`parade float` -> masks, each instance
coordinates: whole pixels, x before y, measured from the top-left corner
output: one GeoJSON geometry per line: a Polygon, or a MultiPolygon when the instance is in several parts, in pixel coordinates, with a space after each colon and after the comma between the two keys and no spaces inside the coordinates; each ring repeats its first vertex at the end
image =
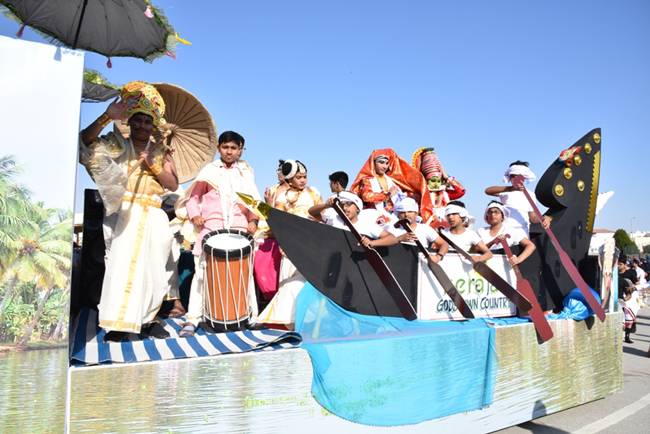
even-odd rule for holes
{"type": "MultiPolygon", "coordinates": [[[[621,315],[616,304],[616,276],[612,248],[587,256],[595,214],[601,155],[600,130],[591,131],[554,160],[537,187],[536,196],[553,217],[552,236],[536,227],[538,254],[521,269],[536,295],[539,308],[545,310],[586,305],[566,295],[578,286],[574,270],[565,271],[567,258],[576,265],[584,282],[606,295],[607,314],[602,318],[571,319],[571,308],[548,321],[553,337],[541,343],[541,334],[528,319],[516,319],[517,308],[500,289],[458,255],[450,252],[441,266],[449,282],[422,266],[415,247],[398,246],[376,251],[403,293],[391,292],[350,233],[326,232],[326,239],[313,237],[330,228],[292,219],[272,210],[268,219],[278,235],[287,230],[306,231],[303,242],[314,247],[307,253],[289,237],[279,235],[282,246],[310,279],[299,301],[295,332],[259,330],[199,334],[193,338],[178,338],[179,320],[167,320],[170,338],[105,343],[96,321],[97,289],[103,276],[104,244],[101,230],[104,205],[96,191],[86,193],[82,258],[64,259],[73,266],[68,377],[64,380],[62,358],[45,358],[46,351],[16,352],[3,379],[6,399],[0,402],[3,431],[60,432],[64,424],[70,432],[332,432],[402,431],[407,432],[484,432],[499,429],[601,398],[622,389],[621,315]],[[468,321],[449,294],[452,285],[476,319],[468,321]]],[[[72,204],[83,52],[1,37],[0,50],[10,66],[1,72],[7,83],[26,84],[7,87],[5,127],[18,127],[22,140],[7,140],[9,150],[31,164],[42,162],[45,166],[28,167],[32,174],[47,174],[37,192],[49,184],[66,193],[63,203],[72,204]],[[27,131],[49,139],[37,142],[27,131]],[[57,162],[57,174],[51,170],[52,162],[57,162]]],[[[144,2],[132,15],[146,25],[163,27],[148,33],[161,39],[158,45],[137,37],[126,37],[123,29],[107,32],[121,41],[106,44],[117,52],[98,51],[97,42],[107,38],[91,29],[107,27],[105,23],[82,27],[83,19],[61,26],[53,18],[77,18],[68,9],[40,15],[73,38],[64,45],[102,53],[109,58],[137,53],[123,45],[127,39],[153,49],[140,57],[173,56],[172,43],[182,41],[156,9],[144,2]]],[[[498,255],[487,266],[515,291],[519,275],[498,255]]],[[[19,35],[29,23],[46,35],[59,38],[17,7],[7,6],[21,24],[19,35]]],[[[85,20],[112,17],[115,24],[134,21],[88,7],[85,20]]],[[[434,204],[441,191],[434,166],[428,184],[434,204]]],[[[536,307],[530,293],[517,300],[525,309],[536,307]]],[[[23,251],[23,257],[35,252],[34,245],[23,251]]],[[[38,299],[44,304],[51,290],[38,299]]],[[[61,313],[69,306],[64,296],[61,313]]]]}
{"type": "Polygon", "coordinates": [[[362,432],[386,429],[414,432],[487,432],[510,426],[607,396],[622,389],[621,315],[611,301],[618,298],[611,277],[612,249],[601,251],[601,258],[587,256],[595,215],[601,157],[600,130],[595,129],[561,152],[541,177],[534,194],[553,218],[549,230],[533,225],[530,232],[538,252],[522,270],[512,270],[505,254],[496,254],[483,268],[474,266],[462,251],[448,253],[439,265],[446,279],[423,262],[416,246],[402,245],[375,249],[373,256],[358,241],[355,234],[304,219],[249,201],[267,220],[283,250],[307,280],[297,301],[295,332],[276,330],[245,330],[217,333],[201,332],[190,338],[179,338],[180,320],[167,319],[171,338],[104,343],[88,301],[102,273],[101,202],[93,192],[87,193],[83,276],[76,288],[87,300],[79,305],[71,352],[69,426],[72,432],[124,429],[139,431],[273,432],[291,430],[362,432]],[[612,295],[601,303],[592,288],[604,294],[605,286],[612,295]],[[472,313],[460,309],[450,284],[472,313]],[[529,283],[527,291],[518,283],[523,277],[529,283]]]}

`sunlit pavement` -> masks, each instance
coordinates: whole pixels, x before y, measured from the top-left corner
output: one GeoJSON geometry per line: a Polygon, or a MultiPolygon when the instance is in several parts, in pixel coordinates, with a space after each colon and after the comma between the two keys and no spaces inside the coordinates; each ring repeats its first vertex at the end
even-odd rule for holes
{"type": "Polygon", "coordinates": [[[650,432],[650,359],[648,353],[650,346],[650,308],[640,309],[637,321],[637,332],[631,336],[633,343],[629,344],[621,342],[623,349],[623,360],[624,384],[623,391],[599,400],[547,416],[513,427],[497,432],[501,434],[508,434],[532,432],[537,433],[575,433],[580,434],[603,433],[645,433],[650,432]]]}

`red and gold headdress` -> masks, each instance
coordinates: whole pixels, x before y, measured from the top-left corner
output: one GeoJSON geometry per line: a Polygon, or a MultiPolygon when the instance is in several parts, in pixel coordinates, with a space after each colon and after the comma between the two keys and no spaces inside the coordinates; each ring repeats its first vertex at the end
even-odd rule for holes
{"type": "Polygon", "coordinates": [[[153,85],[140,81],[133,81],[123,86],[121,93],[121,99],[127,103],[126,113],[128,118],[137,113],[143,113],[152,117],[154,125],[158,126],[166,123],[164,118],[165,110],[165,103],[162,97],[158,91],[153,85]]]}

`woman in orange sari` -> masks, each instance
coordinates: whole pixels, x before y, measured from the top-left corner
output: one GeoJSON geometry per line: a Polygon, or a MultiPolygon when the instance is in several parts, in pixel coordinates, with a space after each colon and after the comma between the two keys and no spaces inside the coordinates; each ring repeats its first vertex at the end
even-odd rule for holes
{"type": "Polygon", "coordinates": [[[433,212],[431,200],[423,175],[406,161],[397,156],[394,150],[388,148],[373,151],[357,176],[350,189],[354,193],[361,197],[365,209],[375,209],[378,213],[377,217],[379,221],[389,222],[395,202],[406,196],[414,198],[419,204],[421,217],[426,222],[433,212]]]}

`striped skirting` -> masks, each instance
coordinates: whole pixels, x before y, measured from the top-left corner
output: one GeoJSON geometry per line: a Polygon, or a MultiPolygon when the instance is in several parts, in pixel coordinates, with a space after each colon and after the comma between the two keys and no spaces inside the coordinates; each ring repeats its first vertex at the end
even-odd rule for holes
{"type": "Polygon", "coordinates": [[[214,334],[198,329],[194,337],[180,337],[181,324],[186,321],[182,318],[169,318],[165,320],[165,328],[171,336],[165,339],[137,339],[121,342],[104,342],[105,331],[98,327],[97,310],[85,309],[80,312],[73,329],[70,359],[73,365],[91,365],[113,363],[123,363],[201,357],[223,354],[238,353],[260,350],[265,351],[287,348],[294,348],[300,346],[301,338],[298,333],[272,329],[255,331],[249,330],[214,334]]]}

